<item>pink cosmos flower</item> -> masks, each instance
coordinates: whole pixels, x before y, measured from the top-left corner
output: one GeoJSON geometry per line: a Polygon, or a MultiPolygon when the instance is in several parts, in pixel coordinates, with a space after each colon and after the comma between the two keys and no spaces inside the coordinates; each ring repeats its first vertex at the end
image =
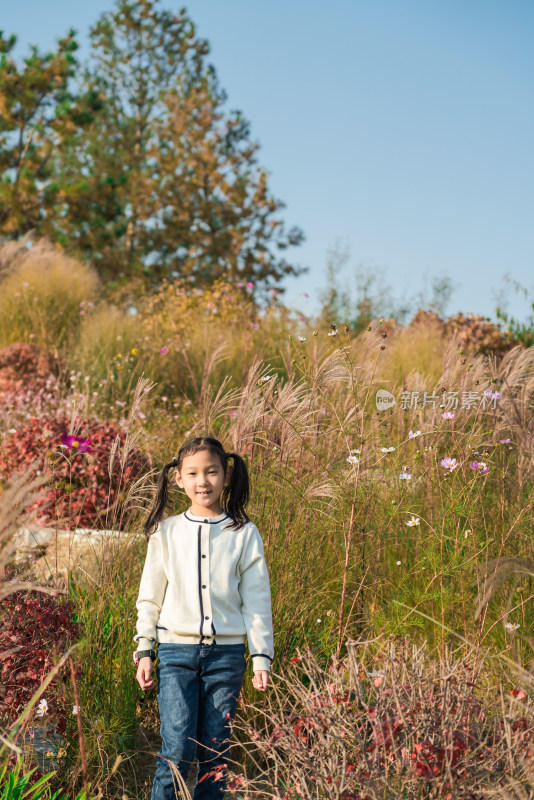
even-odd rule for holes
{"type": "Polygon", "coordinates": [[[231,410],[230,413],[230,417],[233,418],[237,416],[237,411],[235,410],[231,410]]]}
{"type": "Polygon", "coordinates": [[[451,472],[460,465],[455,458],[445,457],[440,462],[441,466],[447,469],[451,472]]]}
{"type": "Polygon", "coordinates": [[[256,330],[259,329],[259,325],[255,323],[251,322],[250,324],[252,328],[256,330]]]}
{"type": "Polygon", "coordinates": [[[159,349],[160,354],[166,355],[168,352],[168,348],[164,346],[162,347],[159,349]]]}
{"type": "Polygon", "coordinates": [[[253,289],[254,287],[254,283],[252,282],[247,282],[246,287],[248,289],[253,289]]]}
{"type": "Polygon", "coordinates": [[[488,468],[486,464],[484,462],[480,462],[474,461],[469,464],[469,467],[474,470],[478,473],[481,474],[485,474],[488,472],[488,468]]]}
{"type": "Polygon", "coordinates": [[[69,449],[74,449],[81,453],[83,453],[91,451],[91,439],[83,439],[79,437],[74,436],[70,436],[66,434],[62,434],[61,439],[62,443],[69,449]]]}
{"type": "Polygon", "coordinates": [[[244,284],[241,282],[237,282],[236,285],[236,287],[240,288],[243,287],[244,284]]]}

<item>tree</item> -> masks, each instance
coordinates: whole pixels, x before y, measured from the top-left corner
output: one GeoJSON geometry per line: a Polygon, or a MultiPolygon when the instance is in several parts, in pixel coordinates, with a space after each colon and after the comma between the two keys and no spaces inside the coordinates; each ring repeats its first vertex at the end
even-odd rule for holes
{"type": "Polygon", "coordinates": [[[126,283],[133,276],[155,285],[164,277],[186,277],[194,285],[203,285],[219,277],[253,282],[265,291],[287,274],[297,275],[307,270],[289,264],[280,253],[304,240],[302,232],[295,226],[286,231],[277,214],[285,205],[270,195],[266,172],[255,164],[259,145],[250,140],[249,125],[238,111],[224,113],[225,93],[219,87],[214,67],[205,63],[210,44],[196,36],[195,26],[183,8],[178,15],[160,9],[158,0],[118,1],[115,12],[103,14],[91,32],[93,59],[85,75],[85,91],[101,97],[104,107],[87,130],[80,130],[57,155],[55,167],[58,188],[55,211],[49,221],[49,232],[57,239],[93,261],[104,279],[126,283]]]}
{"type": "Polygon", "coordinates": [[[78,67],[74,54],[78,47],[74,31],[70,30],[67,36],[59,40],[57,51],[40,54],[36,46],[32,46],[30,55],[24,60],[23,68],[19,69],[10,54],[17,41],[15,34],[8,38],[0,30],[0,233],[14,240],[32,230],[40,230],[46,226],[47,215],[51,212],[54,200],[53,172],[54,168],[54,156],[74,132],[89,122],[91,110],[96,98],[75,96],[69,90],[69,82],[78,67]]]}

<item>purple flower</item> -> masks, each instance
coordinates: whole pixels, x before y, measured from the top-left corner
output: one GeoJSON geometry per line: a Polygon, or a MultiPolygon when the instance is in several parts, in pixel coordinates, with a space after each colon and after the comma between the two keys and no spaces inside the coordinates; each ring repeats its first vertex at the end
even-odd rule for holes
{"type": "Polygon", "coordinates": [[[510,443],[512,439],[508,438],[506,439],[499,440],[500,443],[510,443]]]}
{"type": "Polygon", "coordinates": [[[441,466],[447,469],[451,472],[460,465],[455,458],[445,457],[440,462],[441,466]]]}
{"type": "Polygon", "coordinates": [[[165,355],[168,353],[168,348],[164,346],[160,348],[159,351],[160,354],[165,355]]]}
{"type": "Polygon", "coordinates": [[[82,439],[79,437],[74,436],[70,436],[66,434],[62,434],[61,439],[62,443],[69,449],[74,449],[81,453],[83,453],[91,451],[91,439],[82,439]]]}

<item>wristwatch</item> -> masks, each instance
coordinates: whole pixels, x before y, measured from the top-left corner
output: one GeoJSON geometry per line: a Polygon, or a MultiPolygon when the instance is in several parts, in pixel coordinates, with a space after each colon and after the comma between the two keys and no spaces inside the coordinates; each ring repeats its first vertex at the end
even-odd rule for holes
{"type": "Polygon", "coordinates": [[[150,657],[153,662],[156,657],[156,652],[153,650],[144,650],[142,651],[138,651],[134,652],[133,657],[134,662],[137,667],[140,659],[144,657],[150,657]]]}

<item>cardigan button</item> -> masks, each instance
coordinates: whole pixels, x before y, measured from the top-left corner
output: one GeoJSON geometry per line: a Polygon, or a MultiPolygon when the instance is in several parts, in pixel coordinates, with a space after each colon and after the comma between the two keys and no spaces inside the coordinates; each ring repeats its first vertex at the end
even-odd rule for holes
{"type": "Polygon", "coordinates": [[[209,620],[209,616],[205,616],[206,621],[208,618],[209,620]]]}
{"type": "Polygon", "coordinates": [[[206,585],[202,585],[202,588],[205,589],[206,587],[206,585]]]}
{"type": "Polygon", "coordinates": [[[205,556],[203,553],[202,558],[206,558],[206,554],[205,556]]]}

